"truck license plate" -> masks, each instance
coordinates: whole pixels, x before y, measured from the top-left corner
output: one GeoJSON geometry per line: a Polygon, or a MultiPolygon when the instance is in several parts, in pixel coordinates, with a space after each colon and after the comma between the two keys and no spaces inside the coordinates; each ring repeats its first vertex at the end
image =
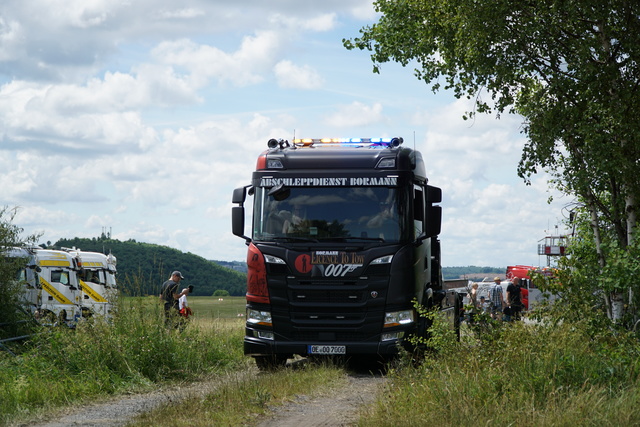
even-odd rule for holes
{"type": "Polygon", "coordinates": [[[346,346],[342,345],[308,345],[308,354],[327,355],[342,354],[346,354],[346,346]]]}

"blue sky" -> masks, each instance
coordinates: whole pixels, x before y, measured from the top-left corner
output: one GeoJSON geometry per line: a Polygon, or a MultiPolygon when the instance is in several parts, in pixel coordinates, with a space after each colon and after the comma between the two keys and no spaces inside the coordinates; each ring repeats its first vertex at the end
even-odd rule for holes
{"type": "Polygon", "coordinates": [[[19,208],[14,222],[28,233],[41,233],[40,243],[66,237],[96,237],[106,227],[116,239],[162,244],[217,260],[245,260],[246,245],[230,232],[231,192],[236,187],[248,184],[257,157],[271,138],[314,137],[357,137],[400,136],[423,153],[431,185],[442,187],[444,224],[441,236],[444,266],[476,265],[501,267],[514,264],[545,264],[537,255],[536,243],[560,223],[571,200],[548,190],[546,175],[538,175],[528,187],[515,175],[524,139],[520,133],[522,118],[482,116],[471,122],[462,120],[463,113],[473,108],[470,100],[457,100],[448,92],[433,94],[428,85],[415,79],[412,69],[384,63],[381,74],[373,74],[368,52],[344,50],[341,39],[356,36],[360,28],[376,21],[371,1],[355,0],[300,2],[295,0],[230,2],[221,0],[121,0],[11,0],[0,3],[0,200],[4,206],[19,208]]]}

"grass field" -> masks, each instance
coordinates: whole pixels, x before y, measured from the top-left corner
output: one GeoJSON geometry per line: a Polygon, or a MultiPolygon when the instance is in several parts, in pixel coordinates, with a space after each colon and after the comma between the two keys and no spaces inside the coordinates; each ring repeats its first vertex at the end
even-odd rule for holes
{"type": "Polygon", "coordinates": [[[49,410],[111,396],[151,390],[163,384],[196,380],[200,378],[244,368],[247,359],[242,354],[245,302],[243,297],[228,298],[196,297],[188,298],[194,312],[191,324],[181,329],[166,326],[162,305],[157,296],[123,297],[118,300],[112,323],[96,321],[80,322],[75,329],[61,328],[44,328],[30,340],[14,348],[15,356],[0,351],[0,425],[44,414],[49,410]]]}
{"type": "MultiPolygon", "coordinates": [[[[189,322],[195,325],[206,330],[223,328],[226,329],[236,329],[242,332],[245,319],[245,311],[246,301],[245,297],[231,296],[220,298],[216,297],[196,296],[188,296],[188,304],[194,313],[189,322]]],[[[123,302],[125,307],[131,307],[135,306],[140,307],[150,315],[161,316],[162,305],[155,296],[148,296],[146,297],[125,297],[123,302]]]]}
{"type": "Polygon", "coordinates": [[[218,297],[192,296],[188,296],[188,303],[193,311],[195,319],[200,318],[227,319],[231,318],[236,319],[240,317],[244,318],[246,301],[245,297],[226,297],[219,299],[218,297]]]}
{"type": "MultiPolygon", "coordinates": [[[[207,320],[244,318],[245,312],[246,300],[244,296],[231,296],[220,298],[216,297],[196,296],[188,296],[188,305],[192,308],[194,320],[198,319],[207,320]]],[[[146,297],[124,297],[124,302],[125,306],[140,305],[151,312],[161,310],[162,305],[156,296],[148,296],[146,297]]]]}

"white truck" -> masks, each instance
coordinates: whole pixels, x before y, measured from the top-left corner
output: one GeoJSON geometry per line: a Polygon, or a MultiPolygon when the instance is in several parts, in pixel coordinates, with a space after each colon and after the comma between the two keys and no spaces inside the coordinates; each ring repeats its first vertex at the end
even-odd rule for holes
{"type": "Polygon", "coordinates": [[[74,248],[66,251],[75,259],[80,290],[80,307],[82,317],[90,317],[94,315],[102,316],[106,319],[111,319],[112,313],[113,301],[117,294],[116,273],[116,257],[111,254],[107,255],[96,252],[83,251],[74,248]]]}
{"type": "Polygon", "coordinates": [[[80,289],[78,280],[75,259],[68,253],[63,251],[42,249],[34,247],[22,249],[30,256],[27,266],[20,274],[24,279],[25,283],[27,303],[36,318],[43,324],[64,324],[72,327],[81,315],[80,306],[80,289]]]}
{"type": "Polygon", "coordinates": [[[65,325],[73,327],[79,319],[99,315],[109,319],[111,315],[113,299],[117,292],[115,276],[116,270],[116,258],[112,255],[81,251],[76,249],[64,250],[51,250],[33,247],[12,248],[6,252],[7,256],[26,258],[26,266],[18,272],[17,278],[24,286],[23,303],[39,322],[46,325],[65,325]]]}

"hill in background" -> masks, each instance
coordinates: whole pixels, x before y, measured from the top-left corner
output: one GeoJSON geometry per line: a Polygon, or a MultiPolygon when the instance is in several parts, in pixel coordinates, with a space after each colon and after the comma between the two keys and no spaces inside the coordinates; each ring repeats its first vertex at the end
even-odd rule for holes
{"type": "Polygon", "coordinates": [[[185,278],[180,284],[185,286],[194,285],[194,296],[210,296],[217,290],[227,290],[230,295],[239,296],[246,294],[246,274],[231,268],[225,267],[197,255],[183,252],[166,246],[137,242],[133,239],[123,242],[115,239],[103,238],[83,238],[61,239],[53,245],[53,249],[70,248],[74,247],[86,251],[100,252],[106,254],[112,253],[117,259],[117,278],[120,289],[124,292],[131,295],[158,295],[163,282],[168,279],[172,271],[179,270],[185,278]]]}
{"type": "MultiPolygon", "coordinates": [[[[230,295],[239,296],[246,294],[246,279],[247,267],[245,261],[211,261],[194,254],[186,253],[161,245],[137,242],[132,239],[124,242],[102,236],[98,238],[83,238],[61,239],[52,246],[56,249],[77,247],[82,250],[113,254],[117,259],[118,281],[120,287],[125,293],[135,295],[158,294],[161,285],[169,276],[172,271],[179,270],[185,277],[184,286],[194,284],[194,296],[210,296],[217,290],[227,290],[230,295]]],[[[491,280],[496,276],[504,277],[506,268],[469,266],[461,267],[442,267],[444,280],[463,279],[481,280],[486,277],[491,280]]]]}

